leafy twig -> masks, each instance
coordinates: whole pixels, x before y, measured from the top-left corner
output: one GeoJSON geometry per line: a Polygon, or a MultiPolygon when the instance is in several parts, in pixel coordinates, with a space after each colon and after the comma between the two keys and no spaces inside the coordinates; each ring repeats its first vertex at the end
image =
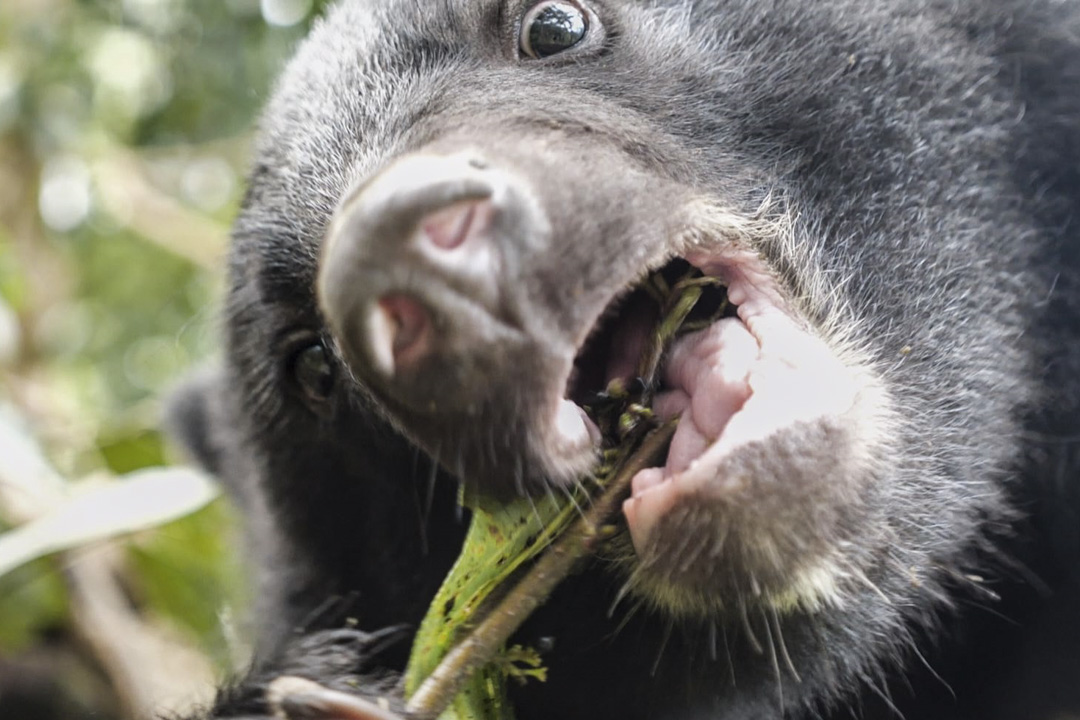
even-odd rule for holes
{"type": "Polygon", "coordinates": [[[675,423],[670,423],[650,432],[639,447],[616,472],[614,479],[583,516],[550,547],[522,579],[470,634],[453,648],[411,697],[407,705],[408,716],[417,720],[434,720],[445,710],[473,672],[492,660],[507,640],[533,611],[542,604],[577,562],[591,552],[597,539],[603,537],[602,529],[618,511],[621,504],[629,492],[631,480],[637,472],[654,464],[662,457],[674,432],[675,423]]]}

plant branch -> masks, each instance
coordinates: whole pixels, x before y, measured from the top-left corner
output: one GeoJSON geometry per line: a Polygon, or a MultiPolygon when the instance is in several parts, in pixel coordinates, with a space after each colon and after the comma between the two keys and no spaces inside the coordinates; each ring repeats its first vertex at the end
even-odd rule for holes
{"type": "Polygon", "coordinates": [[[601,530],[619,510],[622,502],[629,493],[632,479],[641,470],[654,464],[664,455],[675,429],[675,423],[671,422],[652,431],[644,439],[640,447],[619,468],[610,484],[578,521],[551,546],[521,580],[477,627],[451,650],[411,697],[406,708],[408,717],[414,720],[434,720],[446,709],[473,672],[493,659],[507,640],[570,572],[575,564],[592,551],[597,539],[602,537],[601,530]]]}

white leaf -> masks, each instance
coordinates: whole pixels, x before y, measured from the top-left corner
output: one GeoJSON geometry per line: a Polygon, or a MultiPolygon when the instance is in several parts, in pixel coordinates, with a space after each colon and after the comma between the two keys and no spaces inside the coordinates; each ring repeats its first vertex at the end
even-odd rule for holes
{"type": "Polygon", "coordinates": [[[25,563],[48,554],[77,547],[119,535],[148,529],[182,517],[203,507],[219,495],[217,487],[206,475],[188,468],[160,468],[140,471],[80,493],[74,493],[43,515],[0,536],[0,576],[25,563]]]}

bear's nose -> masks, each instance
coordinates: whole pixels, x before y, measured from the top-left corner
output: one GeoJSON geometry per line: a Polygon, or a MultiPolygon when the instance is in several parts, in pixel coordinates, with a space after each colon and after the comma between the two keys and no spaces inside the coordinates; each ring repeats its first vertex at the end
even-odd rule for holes
{"type": "MultiPolygon", "coordinates": [[[[391,291],[377,301],[368,331],[372,354],[378,368],[388,375],[409,368],[421,360],[431,348],[432,321],[431,314],[419,299],[391,291]]],[[[490,200],[468,200],[431,213],[420,220],[418,243],[434,262],[453,263],[453,258],[440,259],[438,255],[460,249],[469,243],[483,243],[488,241],[486,235],[492,211],[490,200]]]]}
{"type": "Polygon", "coordinates": [[[543,226],[543,218],[534,212],[535,200],[521,178],[477,161],[472,154],[461,152],[450,155],[417,154],[403,157],[356,187],[338,207],[324,244],[318,280],[321,307],[349,365],[364,378],[375,381],[401,402],[418,407],[469,405],[484,392],[492,373],[509,372],[507,349],[522,342],[512,303],[507,300],[507,287],[514,287],[515,259],[523,242],[533,242],[543,226]]]}

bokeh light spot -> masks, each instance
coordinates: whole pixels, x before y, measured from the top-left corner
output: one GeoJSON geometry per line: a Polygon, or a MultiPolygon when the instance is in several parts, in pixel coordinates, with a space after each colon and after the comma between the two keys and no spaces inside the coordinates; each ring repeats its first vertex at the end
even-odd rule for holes
{"type": "Polygon", "coordinates": [[[312,8],[312,0],[261,0],[260,6],[263,17],[268,24],[283,27],[287,27],[295,25],[307,18],[312,8]]]}
{"type": "Polygon", "coordinates": [[[73,157],[59,157],[49,161],[44,168],[39,194],[39,210],[43,221],[51,229],[58,232],[69,232],[77,228],[86,221],[92,207],[91,178],[88,168],[80,159],[73,157]]]}

